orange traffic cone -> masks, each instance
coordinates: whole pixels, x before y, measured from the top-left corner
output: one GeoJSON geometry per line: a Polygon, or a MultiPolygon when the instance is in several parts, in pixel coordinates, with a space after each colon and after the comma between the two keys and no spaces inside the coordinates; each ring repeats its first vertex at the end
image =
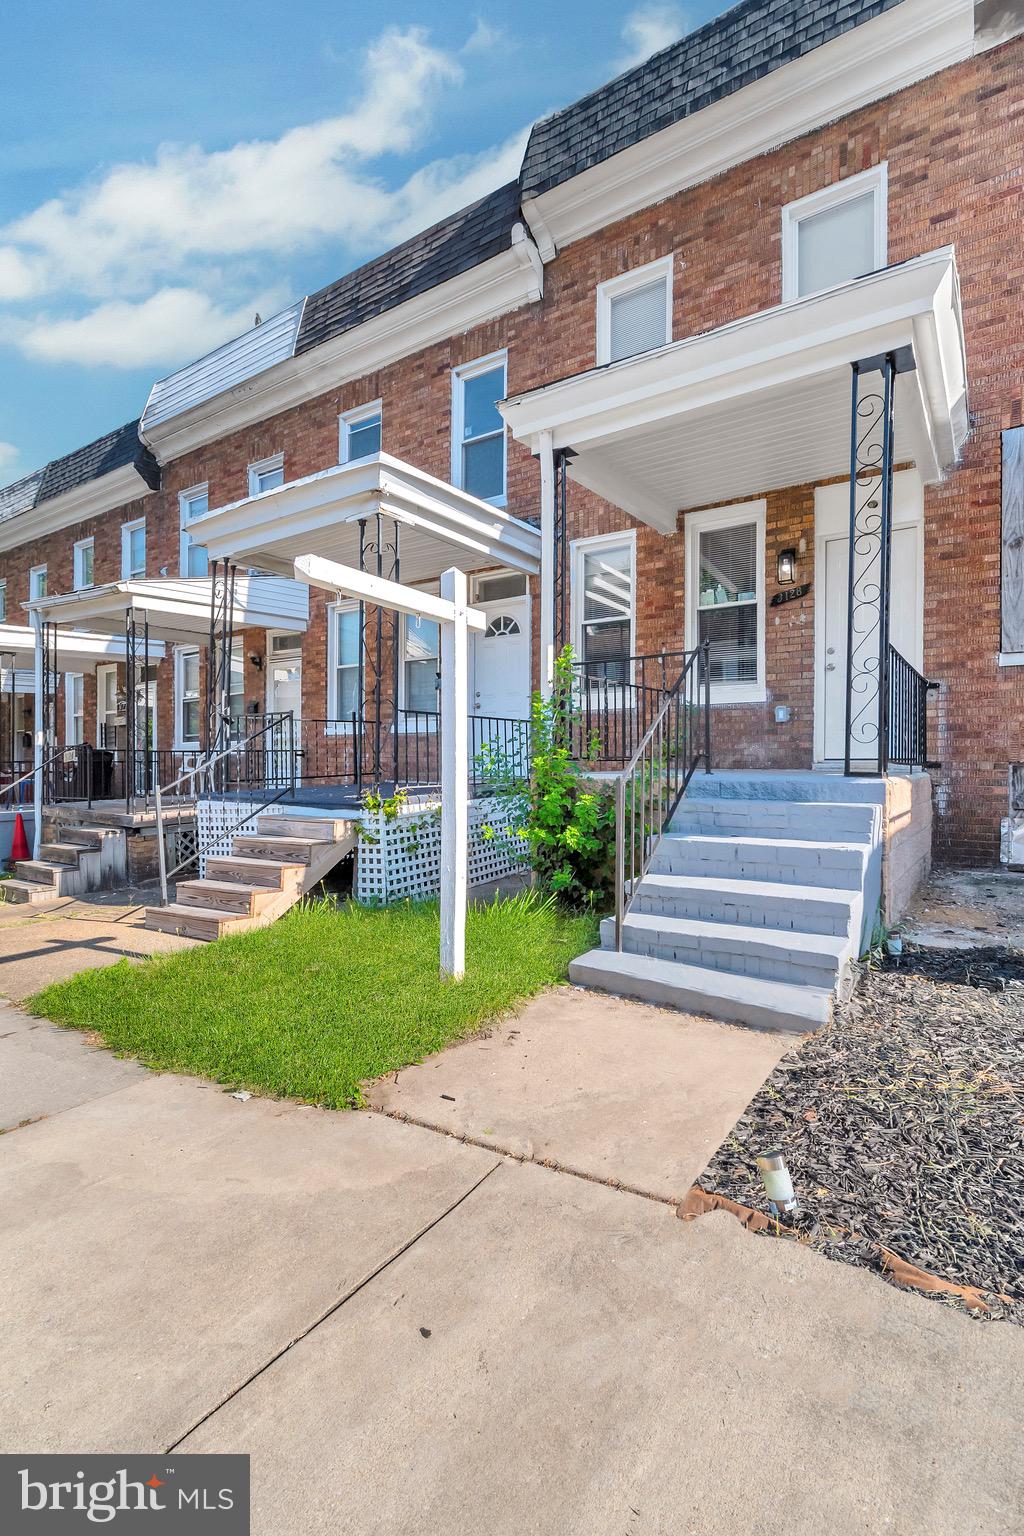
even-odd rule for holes
{"type": "Polygon", "coordinates": [[[18,812],[15,819],[11,857],[12,862],[27,860],[31,857],[22,814],[18,812]]]}

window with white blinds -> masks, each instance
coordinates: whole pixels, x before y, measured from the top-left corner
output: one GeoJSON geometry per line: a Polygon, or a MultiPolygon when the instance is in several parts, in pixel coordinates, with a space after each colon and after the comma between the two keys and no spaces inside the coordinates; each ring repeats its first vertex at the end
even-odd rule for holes
{"type": "Polygon", "coordinates": [[[720,698],[741,701],[758,696],[764,685],[764,577],[763,573],[764,503],[753,503],[737,508],[690,515],[687,519],[687,562],[686,589],[688,645],[708,644],[711,681],[720,698]]]}
{"type": "Polygon", "coordinates": [[[597,360],[599,365],[617,361],[663,346],[671,339],[672,257],[630,271],[599,286],[597,292],[597,360]]]}

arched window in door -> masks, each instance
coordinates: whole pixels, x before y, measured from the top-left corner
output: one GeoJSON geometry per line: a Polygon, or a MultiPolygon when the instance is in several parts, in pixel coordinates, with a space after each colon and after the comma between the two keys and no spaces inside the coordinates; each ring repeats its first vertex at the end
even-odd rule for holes
{"type": "Polygon", "coordinates": [[[519,623],[509,615],[500,614],[491,619],[487,626],[485,633],[485,638],[492,638],[507,635],[518,635],[520,631],[519,623]]]}

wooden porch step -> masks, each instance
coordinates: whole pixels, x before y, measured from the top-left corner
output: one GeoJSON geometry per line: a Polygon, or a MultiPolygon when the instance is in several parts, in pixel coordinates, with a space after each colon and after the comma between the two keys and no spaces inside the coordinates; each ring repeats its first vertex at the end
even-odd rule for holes
{"type": "Polygon", "coordinates": [[[325,818],[282,815],[260,815],[257,821],[257,831],[260,836],[280,837],[294,837],[316,841],[339,841],[347,837],[356,823],[349,818],[325,818]]]}
{"type": "Polygon", "coordinates": [[[59,892],[60,876],[65,865],[41,860],[15,861],[13,868],[17,879],[30,881],[45,887],[52,887],[55,892],[59,892]]]}
{"type": "Polygon", "coordinates": [[[85,849],[97,849],[101,847],[104,834],[109,835],[111,828],[66,825],[62,823],[51,828],[52,832],[59,835],[59,840],[65,844],[72,844],[85,849]]]}
{"type": "Polygon", "coordinates": [[[145,923],[147,928],[208,941],[221,937],[228,933],[243,932],[259,923],[259,919],[235,911],[186,905],[176,902],[164,907],[147,908],[145,923]]]}
{"type": "Polygon", "coordinates": [[[79,862],[79,856],[84,850],[83,845],[60,842],[40,844],[40,851],[41,857],[44,861],[66,865],[72,867],[77,867],[79,862]]]}
{"type": "Polygon", "coordinates": [[[178,883],[176,887],[177,901],[179,905],[200,907],[236,913],[245,916],[255,916],[281,893],[271,888],[207,877],[178,883]]]}
{"type": "Polygon", "coordinates": [[[236,834],[233,839],[233,851],[244,855],[287,863],[309,865],[315,854],[336,840],[332,838],[314,839],[305,837],[273,836],[258,834],[236,834]]]}
{"type": "Polygon", "coordinates": [[[206,862],[206,878],[277,890],[282,890],[287,882],[300,880],[306,865],[296,862],[283,864],[280,860],[250,857],[238,854],[209,856],[206,862]]]}
{"type": "Polygon", "coordinates": [[[12,878],[0,881],[0,900],[14,904],[37,904],[53,902],[60,894],[54,887],[41,884],[35,881],[12,878]]]}

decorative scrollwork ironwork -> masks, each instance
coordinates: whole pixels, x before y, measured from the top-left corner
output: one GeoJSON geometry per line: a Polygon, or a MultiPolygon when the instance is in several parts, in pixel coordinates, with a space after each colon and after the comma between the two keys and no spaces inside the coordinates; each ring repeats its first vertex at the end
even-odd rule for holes
{"type": "MultiPolygon", "coordinates": [[[[362,725],[362,761],[367,782],[378,785],[388,781],[394,783],[398,776],[398,715],[399,673],[402,633],[400,617],[396,611],[362,601],[359,606],[359,672],[363,688],[362,725]]],[[[378,511],[372,518],[359,520],[359,552],[360,570],[396,582],[400,580],[400,527],[378,511]]]]}
{"type": "Polygon", "coordinates": [[[887,652],[893,463],[893,431],[895,358],[889,353],[866,368],[853,364],[852,395],[845,768],[848,774],[853,764],[879,773],[885,769],[885,705],[888,671],[883,663],[887,652]],[[864,374],[881,369],[881,388],[862,389],[864,374]]]}

